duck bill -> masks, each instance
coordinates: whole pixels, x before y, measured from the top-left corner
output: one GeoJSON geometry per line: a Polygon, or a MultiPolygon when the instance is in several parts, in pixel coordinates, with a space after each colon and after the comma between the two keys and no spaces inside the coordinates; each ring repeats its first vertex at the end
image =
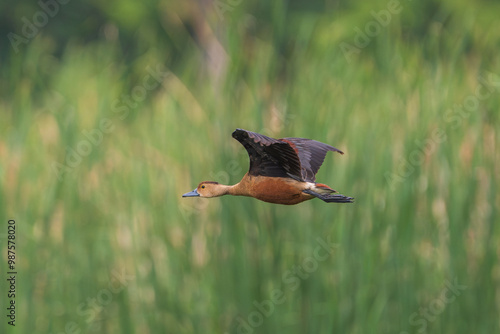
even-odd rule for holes
{"type": "Polygon", "coordinates": [[[200,195],[197,191],[197,189],[194,189],[193,191],[183,194],[182,197],[199,197],[200,195]]]}

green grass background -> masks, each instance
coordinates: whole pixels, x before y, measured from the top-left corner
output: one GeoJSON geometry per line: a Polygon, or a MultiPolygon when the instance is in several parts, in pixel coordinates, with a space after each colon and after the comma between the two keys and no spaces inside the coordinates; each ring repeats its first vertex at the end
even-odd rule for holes
{"type": "Polygon", "coordinates": [[[498,1],[402,1],[388,24],[377,31],[359,51],[346,58],[340,43],[355,45],[356,31],[375,21],[370,11],[388,10],[389,2],[269,2],[223,1],[209,2],[129,1],[64,5],[37,35],[15,52],[5,35],[10,31],[21,34],[23,16],[30,18],[39,7],[22,2],[2,14],[10,25],[3,25],[0,74],[0,197],[1,241],[1,333],[454,333],[500,333],[500,269],[499,188],[500,31],[498,27],[498,1]],[[249,167],[246,152],[230,135],[238,127],[277,137],[309,137],[335,146],[347,153],[343,156],[329,153],[316,179],[356,199],[355,204],[342,205],[313,200],[294,206],[273,205],[242,197],[210,199],[180,198],[204,179],[235,184],[249,167]],[[17,318],[15,328],[7,325],[6,237],[8,219],[16,219],[17,318]],[[296,285],[285,282],[291,271],[314,257],[318,237],[336,244],[334,252],[296,285]],[[111,127],[80,161],[61,175],[53,167],[67,165],[72,150],[84,149],[85,133],[98,130],[103,120],[111,127]],[[149,90],[131,107],[119,110],[131,94],[139,94],[149,67],[169,72],[158,88],[149,90]],[[270,300],[275,289],[283,290],[285,300],[259,321],[255,304],[270,300]],[[454,282],[467,287],[449,303],[438,302],[445,287],[454,282]],[[490,94],[461,114],[453,107],[474,102],[476,91],[490,94]],[[241,319],[260,325],[242,328],[241,319]],[[121,285],[116,272],[128,277],[121,285]]]}

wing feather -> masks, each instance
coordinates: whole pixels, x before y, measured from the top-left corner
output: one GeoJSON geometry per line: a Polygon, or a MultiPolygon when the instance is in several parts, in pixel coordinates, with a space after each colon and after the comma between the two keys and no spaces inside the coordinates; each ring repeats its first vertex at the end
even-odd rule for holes
{"type": "Polygon", "coordinates": [[[321,166],[328,151],[332,151],[344,154],[343,152],[332,146],[313,140],[301,138],[284,138],[280,141],[288,142],[295,150],[300,160],[301,166],[301,175],[304,180],[308,182],[315,182],[315,176],[321,166]]]}
{"type": "Polygon", "coordinates": [[[257,175],[277,177],[291,177],[297,179],[302,180],[302,172],[300,160],[296,151],[291,147],[289,143],[283,141],[268,137],[264,135],[240,129],[236,129],[231,135],[242,144],[249,154],[250,162],[249,175],[257,175]]]}

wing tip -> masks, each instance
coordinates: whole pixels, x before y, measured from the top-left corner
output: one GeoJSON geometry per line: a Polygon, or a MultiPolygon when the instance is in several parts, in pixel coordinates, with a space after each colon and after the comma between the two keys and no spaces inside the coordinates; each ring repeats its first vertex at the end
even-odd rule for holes
{"type": "Polygon", "coordinates": [[[344,155],[344,152],[332,146],[328,145],[329,147],[329,151],[333,151],[338,153],[342,155],[344,155]]]}
{"type": "Polygon", "coordinates": [[[232,133],[232,137],[238,140],[244,136],[245,135],[249,136],[248,135],[248,131],[240,128],[236,128],[232,133]]]}

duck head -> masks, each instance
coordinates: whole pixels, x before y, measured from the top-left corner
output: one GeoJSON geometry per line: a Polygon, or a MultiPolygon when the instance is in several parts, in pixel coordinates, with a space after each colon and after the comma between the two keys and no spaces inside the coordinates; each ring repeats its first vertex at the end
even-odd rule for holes
{"type": "Polygon", "coordinates": [[[190,192],[183,194],[182,197],[202,197],[206,198],[222,196],[228,193],[228,186],[223,185],[213,181],[204,181],[199,184],[197,188],[190,192]]]}

